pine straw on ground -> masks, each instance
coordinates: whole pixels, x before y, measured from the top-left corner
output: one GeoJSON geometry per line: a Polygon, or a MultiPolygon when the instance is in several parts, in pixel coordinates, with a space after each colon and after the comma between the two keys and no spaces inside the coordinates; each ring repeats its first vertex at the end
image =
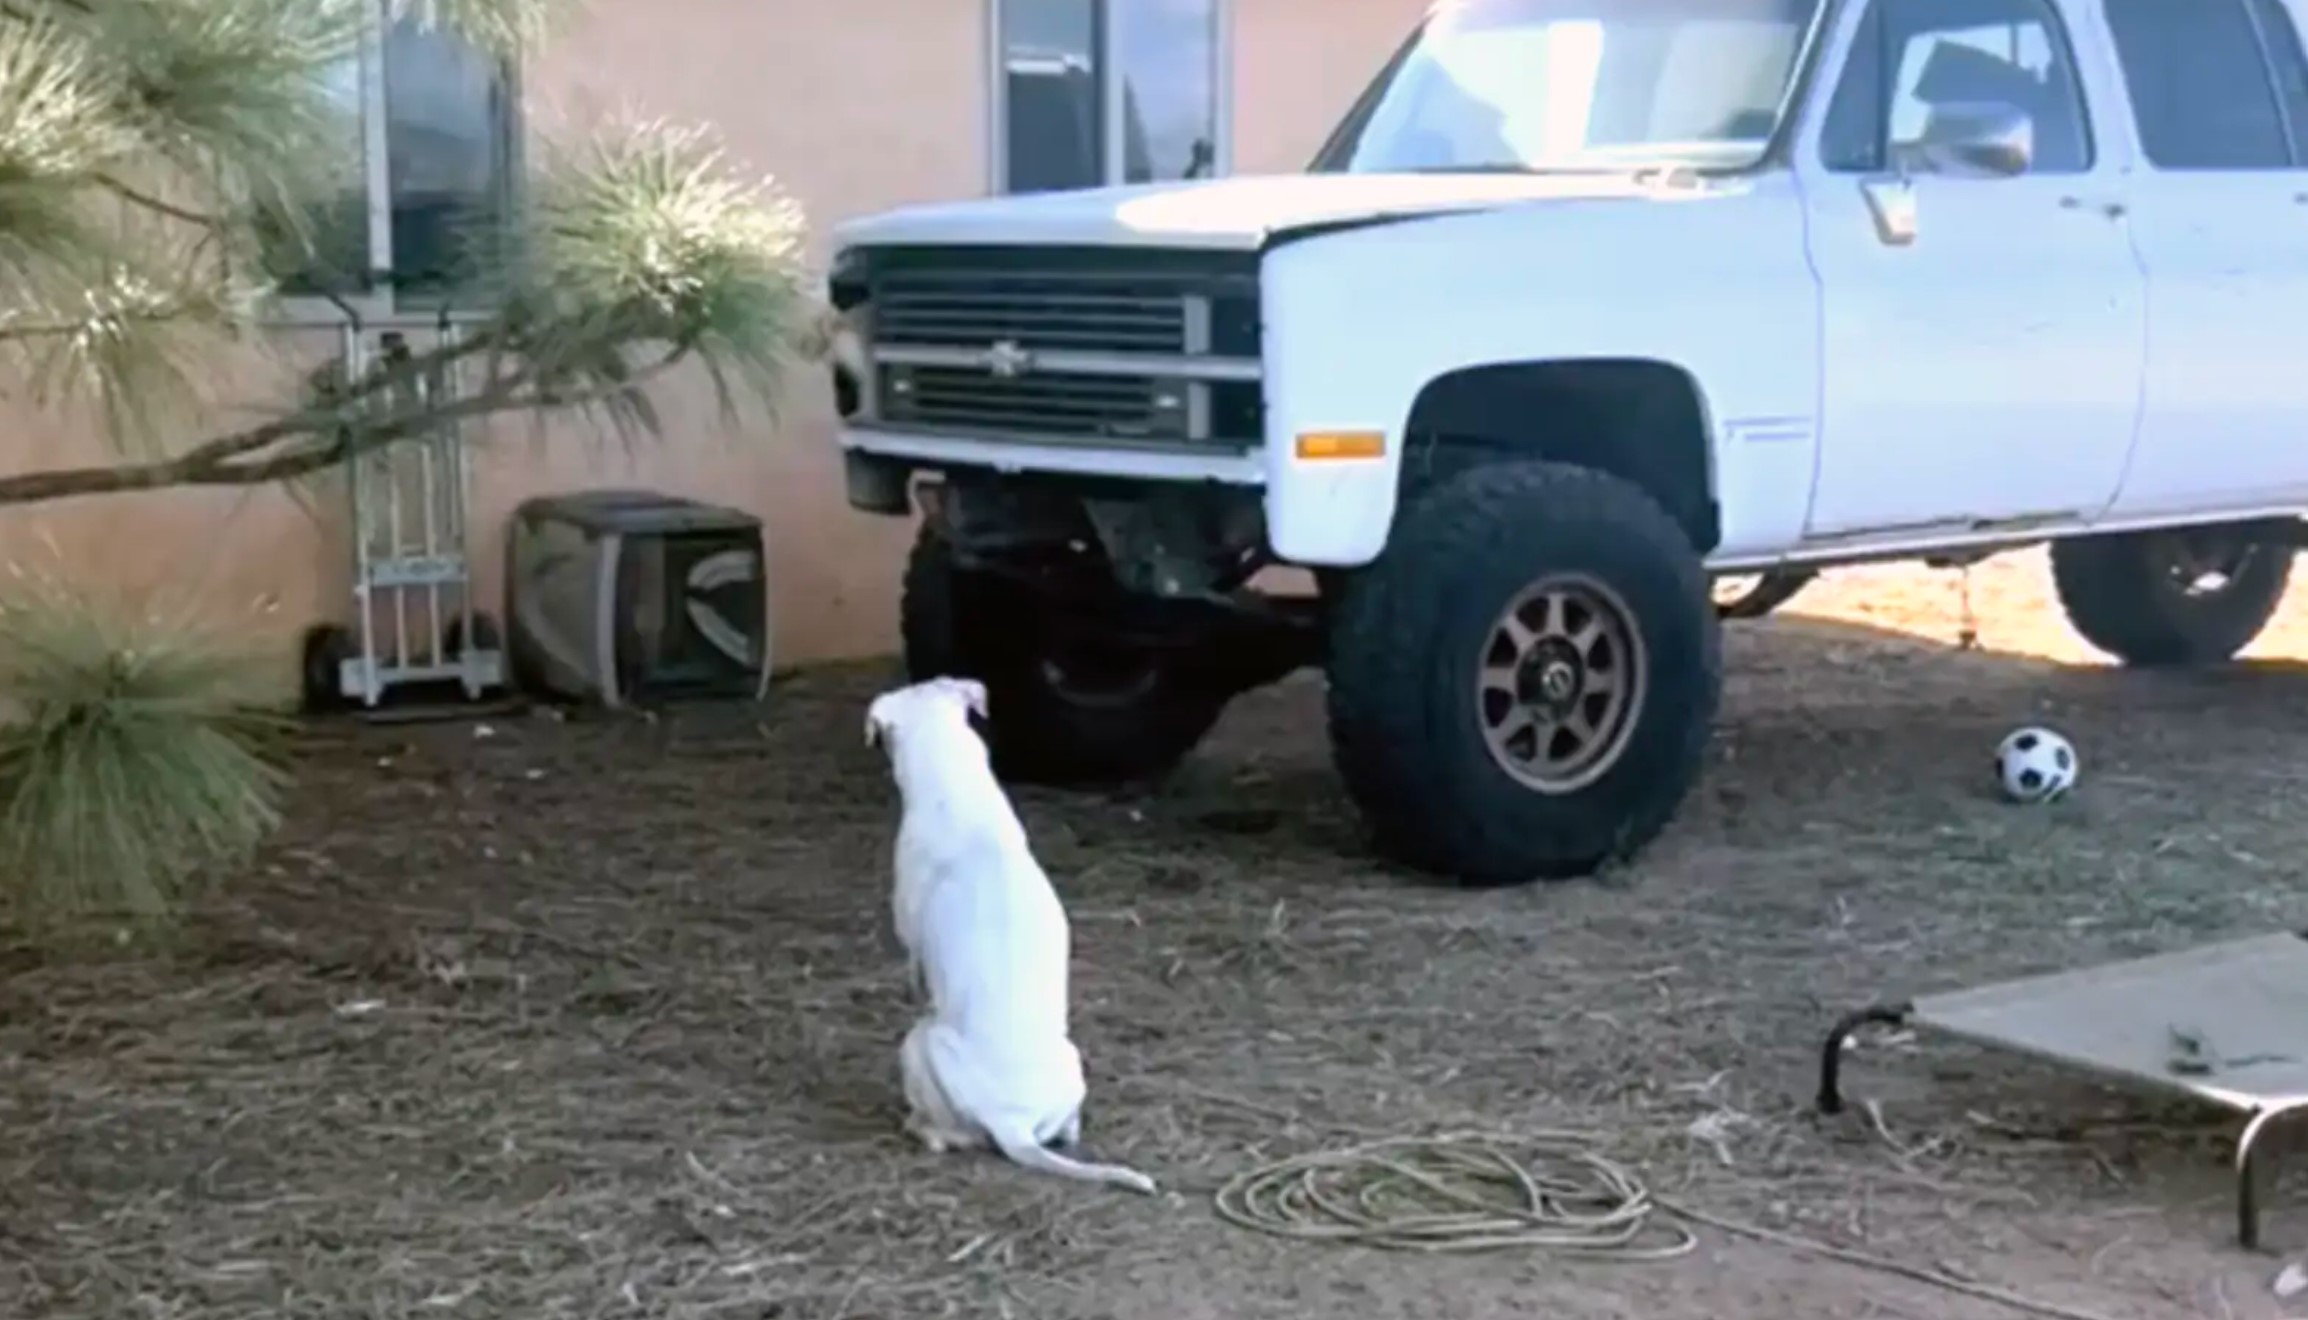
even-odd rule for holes
{"type": "MultiPolygon", "coordinates": [[[[748,1317],[1272,1314],[1436,1287],[1400,1263],[1307,1265],[1311,1252],[1220,1225],[1207,1197],[1253,1162],[1344,1141],[1452,1128],[1585,1131],[1659,1190],[1787,1232],[2026,1274],[2111,1315],[2172,1315],[2216,1261],[2224,1221],[2216,1126],[1974,1054],[1909,1043],[1862,1053],[1852,1085],[1886,1102],[1879,1119],[1821,1123],[1805,1114],[1818,1032],[1855,1002],[2307,922],[2295,761],[2308,729],[2308,676],[2280,667],[2182,680],[2074,669],[1797,619],[1738,630],[1723,740],[1687,817],[1632,875],[1491,895],[1450,892],[1371,863],[1324,761],[1312,680],[1246,700],[1211,747],[1159,791],[1019,799],[1077,930],[1076,1025],[1092,1080],[1088,1146],[1153,1172],[1166,1194],[1151,1202],[1021,1175],[988,1158],[928,1158],[899,1136],[894,1051],[907,1015],[884,917],[894,795],[857,735],[858,706],[888,675],[876,665],[793,678],[762,711],[699,706],[657,720],[522,718],[491,726],[313,730],[301,750],[296,821],[259,874],[229,887],[175,952],[67,966],[0,952],[0,1315],[44,1317],[748,1317]],[[2085,751],[2086,792],[2057,811],[2016,813],[1986,796],[1987,749],[2006,726],[2041,717],[2071,731],[2085,751]],[[2177,1245],[2104,1255],[2118,1238],[2177,1245]]],[[[1575,1313],[1602,1289],[1656,1317],[1738,1313],[1666,1266],[1453,1264],[1452,1288],[1575,1313]]]]}

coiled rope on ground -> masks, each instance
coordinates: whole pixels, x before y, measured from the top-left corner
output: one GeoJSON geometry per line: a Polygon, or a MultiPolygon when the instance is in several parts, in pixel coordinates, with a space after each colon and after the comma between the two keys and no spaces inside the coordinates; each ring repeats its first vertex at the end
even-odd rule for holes
{"type": "Polygon", "coordinates": [[[1641,1260],[1668,1259],[1692,1251],[1697,1241],[1682,1225],[1657,1221],[1658,1207],[1638,1177],[1573,1134],[1543,1133],[1515,1136],[1466,1132],[1430,1137],[1395,1137],[1286,1159],[1242,1173],[1219,1190],[1215,1204],[1220,1217],[1241,1227],[1297,1240],[1342,1242],[1430,1253],[1536,1248],[1641,1260]]]}
{"type": "Polygon", "coordinates": [[[1533,1248],[1630,1261],[1662,1261],[1689,1254],[1698,1244],[1685,1222],[1909,1280],[2054,1320],[2105,1320],[2100,1315],[1849,1248],[1844,1248],[1658,1201],[1632,1171],[1597,1151],[1591,1138],[1569,1133],[1498,1134],[1463,1132],[1431,1136],[1400,1136],[1292,1157],[1247,1170],[1221,1186],[1214,1199],[1217,1215],[1236,1226],[1285,1238],[1435,1254],[1533,1248]]]}

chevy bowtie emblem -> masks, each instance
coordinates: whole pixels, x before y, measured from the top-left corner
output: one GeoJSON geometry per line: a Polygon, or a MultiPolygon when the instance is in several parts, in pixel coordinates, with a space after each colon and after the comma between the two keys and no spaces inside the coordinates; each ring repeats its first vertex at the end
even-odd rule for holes
{"type": "Polygon", "coordinates": [[[1031,371],[1035,359],[1034,354],[1016,341],[1005,339],[995,343],[982,355],[981,360],[993,376],[1004,379],[1014,379],[1031,371]]]}

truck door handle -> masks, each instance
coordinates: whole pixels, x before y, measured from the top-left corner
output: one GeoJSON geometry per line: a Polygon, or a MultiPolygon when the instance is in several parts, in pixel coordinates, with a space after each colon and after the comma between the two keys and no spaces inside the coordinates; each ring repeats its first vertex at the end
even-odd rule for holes
{"type": "Polygon", "coordinates": [[[2122,219],[2129,210],[2122,202],[2108,201],[2094,203],[2073,195],[2060,197],[2059,204],[2062,208],[2072,210],[2095,209],[2108,219],[2122,219]]]}

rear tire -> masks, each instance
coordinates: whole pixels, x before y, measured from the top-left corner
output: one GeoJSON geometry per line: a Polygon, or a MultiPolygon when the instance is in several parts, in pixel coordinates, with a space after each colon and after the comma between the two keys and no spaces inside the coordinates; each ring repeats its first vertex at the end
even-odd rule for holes
{"type": "Polygon", "coordinates": [[[1483,466],[1436,484],[1401,511],[1381,559],[1343,583],[1333,618],[1328,711],[1335,759],[1346,786],[1385,851],[1420,868],[1484,886],[1580,876],[1638,851],[1661,832],[1696,782],[1721,690],[1719,626],[1700,561],[1678,524],[1640,488],[1607,474],[1550,462],[1483,466]],[[1582,729],[1594,737],[1574,751],[1582,729]]]}
{"type": "Polygon", "coordinates": [[[2071,538],[2055,541],[2049,550],[2056,591],[2070,624],[2087,643],[2127,664],[2144,667],[2210,664],[2228,660],[2251,643],[2271,619],[2286,592],[2295,552],[2291,545],[2264,537],[2254,526],[2189,528],[2071,538]]]}
{"type": "Polygon", "coordinates": [[[988,742],[997,774],[1012,781],[1078,786],[1146,779],[1170,770],[1200,742],[1223,712],[1228,696],[1191,681],[1165,656],[1110,648],[1058,647],[1053,638],[1048,609],[1023,585],[955,566],[950,545],[933,526],[923,525],[909,559],[901,602],[901,628],[908,678],[917,682],[944,675],[976,678],[988,687],[988,742]]]}

